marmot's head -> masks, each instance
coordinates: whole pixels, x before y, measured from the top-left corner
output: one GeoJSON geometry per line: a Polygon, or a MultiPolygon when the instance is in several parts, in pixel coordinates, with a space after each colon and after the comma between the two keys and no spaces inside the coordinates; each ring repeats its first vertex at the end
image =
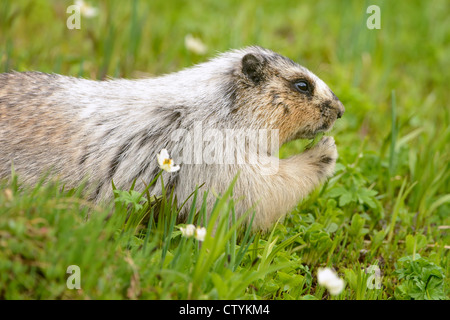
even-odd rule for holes
{"type": "Polygon", "coordinates": [[[232,91],[234,103],[232,113],[237,121],[244,120],[246,126],[273,129],[279,129],[280,141],[282,143],[299,138],[312,138],[316,133],[330,130],[336,120],[343,115],[345,108],[336,96],[323,81],[307,69],[289,59],[269,50],[258,47],[250,47],[245,49],[237,51],[240,59],[232,71],[233,86],[227,90],[232,91]]]}

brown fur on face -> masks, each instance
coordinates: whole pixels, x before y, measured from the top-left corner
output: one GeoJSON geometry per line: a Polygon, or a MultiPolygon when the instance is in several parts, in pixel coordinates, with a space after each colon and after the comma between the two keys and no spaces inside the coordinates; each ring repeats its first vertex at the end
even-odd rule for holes
{"type": "MultiPolygon", "coordinates": [[[[261,55],[250,54],[243,58],[241,72],[237,74],[239,86],[237,90],[239,98],[241,104],[235,113],[245,112],[250,123],[259,128],[279,129],[280,139],[281,144],[297,138],[313,138],[316,133],[328,131],[332,127],[337,118],[341,117],[345,109],[339,100],[323,81],[318,78],[308,70],[289,59],[274,53],[261,55]],[[310,91],[306,93],[296,89],[295,84],[300,81],[306,81],[309,85],[310,91]]],[[[239,114],[240,120],[243,115],[239,114]]]]}

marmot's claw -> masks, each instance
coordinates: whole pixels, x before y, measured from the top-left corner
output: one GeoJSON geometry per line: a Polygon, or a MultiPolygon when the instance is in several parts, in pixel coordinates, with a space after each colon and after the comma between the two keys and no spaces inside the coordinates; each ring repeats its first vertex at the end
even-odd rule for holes
{"type": "Polygon", "coordinates": [[[319,144],[323,145],[328,146],[330,147],[335,146],[335,141],[333,137],[331,136],[323,136],[321,140],[318,142],[318,146],[319,144]]]}
{"type": "Polygon", "coordinates": [[[327,177],[333,176],[336,161],[338,156],[337,150],[334,138],[330,136],[324,136],[317,144],[314,148],[307,151],[310,152],[314,155],[313,159],[313,163],[319,168],[319,173],[323,174],[327,177]]]}

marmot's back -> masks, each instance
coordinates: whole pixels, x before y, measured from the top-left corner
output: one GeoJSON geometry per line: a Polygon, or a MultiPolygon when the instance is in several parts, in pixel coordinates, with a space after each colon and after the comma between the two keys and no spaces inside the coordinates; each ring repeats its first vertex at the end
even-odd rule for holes
{"type": "Polygon", "coordinates": [[[72,119],[71,112],[64,112],[65,108],[62,102],[64,95],[60,85],[61,76],[34,72],[0,74],[0,147],[1,151],[0,162],[0,177],[4,178],[10,175],[11,166],[13,165],[17,171],[25,175],[26,180],[34,184],[44,172],[52,167],[57,172],[61,172],[65,163],[69,162],[68,152],[61,147],[74,148],[79,132],[74,122],[68,119],[72,119]]]}

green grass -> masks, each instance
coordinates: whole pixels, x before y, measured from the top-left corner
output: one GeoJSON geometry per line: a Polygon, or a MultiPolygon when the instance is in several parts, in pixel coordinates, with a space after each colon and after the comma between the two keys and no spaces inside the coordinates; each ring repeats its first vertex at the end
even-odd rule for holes
{"type": "MultiPolygon", "coordinates": [[[[0,183],[0,299],[7,299],[319,299],[449,299],[450,130],[448,75],[450,60],[450,6],[448,1],[347,1],[312,2],[308,1],[91,1],[100,10],[98,18],[82,18],[81,30],[68,30],[66,26],[68,1],[6,1],[0,2],[0,70],[36,70],[97,79],[108,77],[136,77],[172,72],[205,60],[219,52],[256,43],[290,57],[312,70],[328,84],[345,105],[346,112],[330,134],[335,137],[339,153],[336,175],[297,206],[295,210],[266,234],[244,232],[238,223],[229,226],[225,217],[234,213],[227,193],[219,200],[211,216],[215,223],[206,223],[204,210],[190,213],[189,222],[208,227],[208,235],[204,242],[183,237],[174,218],[183,199],[175,199],[169,194],[157,199],[144,193],[145,201],[130,190],[117,190],[116,202],[110,206],[95,207],[81,197],[81,189],[61,191],[59,183],[19,188],[15,179],[0,183]],[[331,296],[317,282],[317,269],[326,266],[334,268],[347,284],[341,295],[331,296]],[[200,38],[209,48],[205,57],[191,52],[184,47],[184,36],[189,33],[200,38]],[[381,30],[366,29],[366,7],[375,3],[381,7],[381,30]],[[81,290],[69,290],[66,285],[69,265],[78,265],[81,271],[81,290]],[[374,280],[373,273],[363,271],[371,266],[378,266],[382,276],[374,280]],[[381,288],[370,286],[376,280],[381,282],[381,288]]],[[[287,157],[302,150],[309,141],[294,141],[282,147],[280,157],[287,157]]],[[[192,191],[199,203],[204,195],[192,191]]]]}

